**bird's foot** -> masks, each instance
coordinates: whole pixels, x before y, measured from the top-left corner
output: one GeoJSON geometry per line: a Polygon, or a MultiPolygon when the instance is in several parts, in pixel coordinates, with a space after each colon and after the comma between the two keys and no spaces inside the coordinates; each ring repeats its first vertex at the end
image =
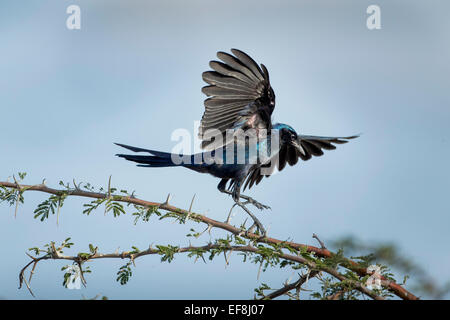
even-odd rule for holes
{"type": "Polygon", "coordinates": [[[245,232],[245,235],[248,235],[248,233],[251,233],[256,226],[257,228],[257,229],[261,235],[261,238],[264,238],[266,235],[266,231],[262,224],[250,211],[245,205],[248,202],[243,203],[239,201],[238,201],[234,204],[236,204],[239,206],[250,215],[254,222],[252,226],[245,232]]]}
{"type": "Polygon", "coordinates": [[[249,196],[246,202],[253,205],[254,206],[258,209],[260,210],[267,209],[271,209],[271,207],[263,204],[250,197],[249,196]]]}
{"type": "Polygon", "coordinates": [[[244,233],[246,237],[248,237],[250,233],[254,233],[260,235],[260,237],[258,238],[262,239],[266,237],[267,233],[262,224],[254,222],[252,226],[248,229],[244,233]],[[257,229],[257,233],[254,232],[255,226],[257,229]]]}

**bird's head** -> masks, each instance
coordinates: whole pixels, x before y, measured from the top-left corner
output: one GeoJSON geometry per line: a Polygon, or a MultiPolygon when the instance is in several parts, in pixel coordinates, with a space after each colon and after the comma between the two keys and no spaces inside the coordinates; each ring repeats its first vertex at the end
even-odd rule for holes
{"type": "Polygon", "coordinates": [[[280,134],[280,143],[286,145],[290,145],[296,147],[297,149],[299,145],[298,142],[298,136],[295,130],[290,126],[285,124],[280,124],[278,123],[273,126],[273,129],[275,129],[279,130],[280,134]]]}

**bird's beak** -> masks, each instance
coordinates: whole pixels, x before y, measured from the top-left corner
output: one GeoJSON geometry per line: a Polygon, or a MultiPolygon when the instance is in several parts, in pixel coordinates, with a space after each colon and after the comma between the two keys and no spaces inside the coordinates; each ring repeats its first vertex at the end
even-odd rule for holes
{"type": "Polygon", "coordinates": [[[296,150],[302,154],[302,155],[306,155],[305,149],[302,146],[300,142],[300,138],[295,139],[297,140],[292,140],[291,143],[292,146],[296,148],[296,150]]]}
{"type": "Polygon", "coordinates": [[[295,148],[300,150],[303,149],[300,144],[299,140],[297,139],[298,140],[293,140],[290,142],[292,146],[296,147],[295,148]]]}

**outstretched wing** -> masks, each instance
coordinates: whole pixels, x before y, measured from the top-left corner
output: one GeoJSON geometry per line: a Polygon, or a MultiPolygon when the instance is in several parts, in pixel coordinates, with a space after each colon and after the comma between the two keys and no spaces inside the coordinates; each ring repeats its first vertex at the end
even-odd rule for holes
{"type": "Polygon", "coordinates": [[[226,129],[241,129],[246,130],[250,128],[259,129],[271,129],[271,115],[275,106],[275,94],[270,84],[268,71],[264,65],[259,66],[252,58],[242,51],[235,49],[230,49],[233,55],[223,52],[218,52],[217,56],[221,61],[210,61],[210,66],[214,71],[207,71],[202,74],[203,80],[210,85],[202,87],[202,92],[208,96],[204,103],[205,107],[199,130],[199,137],[202,141],[202,148],[212,149],[219,146],[208,134],[208,130],[215,129],[222,134],[224,140],[226,129]]]}
{"type": "Polygon", "coordinates": [[[315,136],[299,135],[295,146],[291,144],[285,144],[281,145],[280,151],[277,156],[271,158],[270,162],[266,163],[260,167],[256,166],[248,173],[244,186],[244,191],[247,187],[251,188],[255,183],[257,186],[264,176],[269,177],[273,172],[276,166],[279,172],[286,167],[286,163],[292,166],[297,163],[299,158],[306,161],[312,158],[312,156],[320,156],[324,154],[322,150],[332,150],[337,148],[334,144],[343,144],[348,142],[348,140],[359,137],[359,135],[344,137],[327,137],[315,136]],[[263,168],[267,169],[264,171],[260,170],[263,168]]]}

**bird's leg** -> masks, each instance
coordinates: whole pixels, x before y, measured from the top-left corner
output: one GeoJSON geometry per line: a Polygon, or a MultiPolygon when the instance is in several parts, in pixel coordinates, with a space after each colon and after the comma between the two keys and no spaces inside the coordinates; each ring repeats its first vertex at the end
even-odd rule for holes
{"type": "MultiPolygon", "coordinates": [[[[255,206],[257,208],[261,210],[266,209],[271,209],[270,206],[265,205],[246,195],[240,194],[239,193],[239,197],[245,200],[246,200],[246,202],[251,204],[255,206]]],[[[231,195],[233,195],[233,192],[226,190],[225,186],[228,180],[223,179],[219,184],[218,187],[219,191],[226,194],[231,195]]]]}
{"type": "Polygon", "coordinates": [[[261,233],[262,237],[266,237],[266,231],[262,224],[251,212],[245,205],[245,204],[240,201],[241,196],[240,193],[240,188],[241,182],[237,181],[234,186],[234,188],[232,194],[233,199],[235,202],[235,206],[236,204],[239,206],[253,219],[254,223],[247,232],[251,232],[255,225],[261,233]]]}

